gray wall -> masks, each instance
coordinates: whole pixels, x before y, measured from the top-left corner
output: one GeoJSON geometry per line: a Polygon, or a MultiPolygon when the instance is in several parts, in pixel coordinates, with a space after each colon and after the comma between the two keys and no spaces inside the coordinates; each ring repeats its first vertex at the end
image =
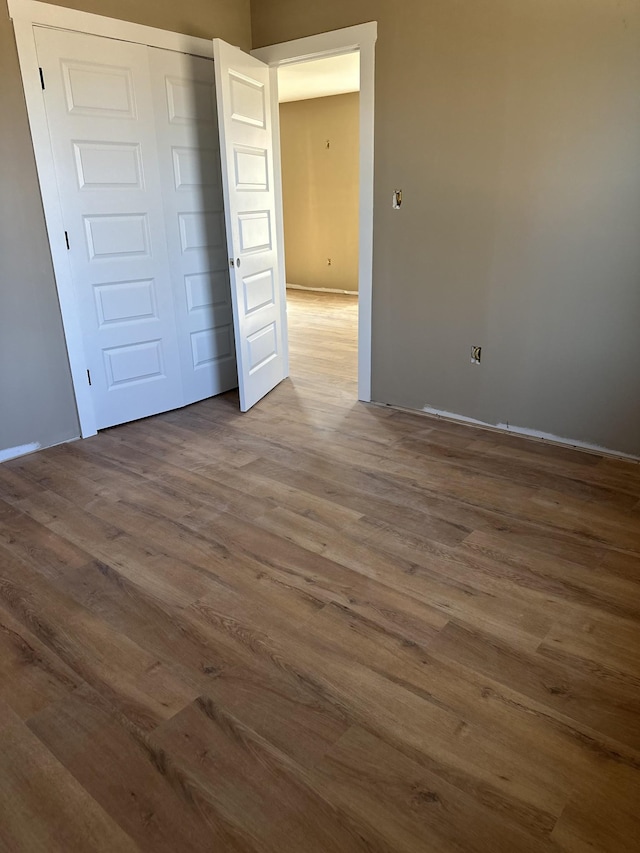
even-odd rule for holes
{"type": "Polygon", "coordinates": [[[314,5],[295,0],[252,0],[253,47],[373,20],[380,24],[376,55],[376,136],[373,325],[373,399],[419,409],[426,405],[491,423],[506,423],[640,455],[640,369],[637,356],[640,322],[640,4],[635,0],[328,0],[314,5]],[[397,186],[405,192],[401,211],[392,211],[390,195],[397,186]],[[483,345],[483,364],[470,365],[470,345],[483,345]]]}
{"type": "Polygon", "coordinates": [[[12,29],[4,8],[0,20],[0,190],[0,451],[32,443],[47,445],[60,442],[78,435],[76,411],[32,151],[12,29]]]}
{"type": "MultiPolygon", "coordinates": [[[[9,449],[34,443],[46,446],[77,437],[79,430],[64,338],[37,180],[12,27],[4,0],[0,1],[0,455],[9,449]]],[[[219,36],[246,49],[250,47],[249,0],[182,0],[178,3],[167,0],[138,0],[134,5],[126,0],[68,0],[58,4],[100,14],[203,37],[219,36]]]]}

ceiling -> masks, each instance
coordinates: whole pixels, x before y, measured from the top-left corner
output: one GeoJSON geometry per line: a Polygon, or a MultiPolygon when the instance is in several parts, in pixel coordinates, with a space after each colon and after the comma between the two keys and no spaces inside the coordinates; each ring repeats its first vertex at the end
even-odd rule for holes
{"type": "Polygon", "coordinates": [[[311,61],[284,66],[278,69],[278,81],[279,101],[284,102],[308,99],[359,91],[360,86],[359,71],[359,52],[327,57],[311,61]]]}

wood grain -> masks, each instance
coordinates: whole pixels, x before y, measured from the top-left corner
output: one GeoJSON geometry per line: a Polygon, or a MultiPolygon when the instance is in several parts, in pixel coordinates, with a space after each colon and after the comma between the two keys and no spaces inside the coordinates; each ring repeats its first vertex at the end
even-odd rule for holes
{"type": "Polygon", "coordinates": [[[10,851],[221,851],[259,853],[379,851],[417,853],[625,853],[638,848],[640,788],[640,465],[356,401],[355,298],[292,291],[289,300],[292,376],[244,416],[233,393],[0,465],[0,849],[10,851]]]}

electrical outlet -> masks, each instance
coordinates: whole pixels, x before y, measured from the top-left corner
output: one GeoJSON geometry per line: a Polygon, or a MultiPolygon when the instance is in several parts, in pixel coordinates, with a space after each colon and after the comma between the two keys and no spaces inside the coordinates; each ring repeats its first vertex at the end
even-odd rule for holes
{"type": "Polygon", "coordinates": [[[481,364],[481,350],[482,350],[481,346],[471,346],[471,364],[481,364]]]}

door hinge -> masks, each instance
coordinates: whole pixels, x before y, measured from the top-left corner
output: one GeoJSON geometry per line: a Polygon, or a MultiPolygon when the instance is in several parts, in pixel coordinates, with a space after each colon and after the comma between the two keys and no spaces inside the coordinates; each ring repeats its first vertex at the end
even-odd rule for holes
{"type": "Polygon", "coordinates": [[[67,231],[65,231],[65,238],[67,250],[70,250],[70,245],[69,236],[67,231]]]}
{"type": "Polygon", "coordinates": [[[39,72],[42,90],[46,90],[45,89],[44,75],[42,67],[39,67],[39,72]]]}
{"type": "Polygon", "coordinates": [[[89,386],[91,386],[92,385],[90,371],[91,370],[87,369],[87,377],[89,386]]]}

